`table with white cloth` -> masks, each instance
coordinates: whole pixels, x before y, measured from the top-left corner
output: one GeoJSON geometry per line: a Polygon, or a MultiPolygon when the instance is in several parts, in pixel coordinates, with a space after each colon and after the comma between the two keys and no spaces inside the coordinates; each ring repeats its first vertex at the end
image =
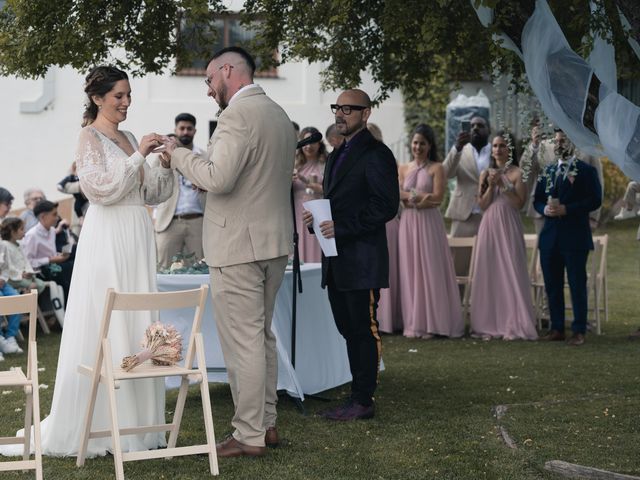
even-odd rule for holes
{"type": "MultiPolygon", "coordinates": [[[[292,271],[288,269],[277,295],[272,324],[272,329],[277,339],[278,373],[278,388],[297,398],[304,399],[304,394],[314,394],[346,383],[351,380],[345,341],[336,328],[326,292],[320,288],[321,272],[320,264],[305,264],[300,267],[304,293],[297,293],[297,304],[295,369],[291,361],[292,313],[292,271]]],[[[209,295],[202,321],[202,331],[205,347],[205,354],[210,382],[227,382],[227,375],[215,323],[211,299],[209,295]]],[[[197,288],[210,282],[210,275],[168,274],[158,274],[157,279],[158,291],[163,292],[197,288]]],[[[189,338],[193,317],[193,309],[162,310],[159,317],[164,324],[173,324],[185,339],[189,338]]],[[[179,377],[169,377],[166,382],[167,389],[179,386],[179,377]]]]}

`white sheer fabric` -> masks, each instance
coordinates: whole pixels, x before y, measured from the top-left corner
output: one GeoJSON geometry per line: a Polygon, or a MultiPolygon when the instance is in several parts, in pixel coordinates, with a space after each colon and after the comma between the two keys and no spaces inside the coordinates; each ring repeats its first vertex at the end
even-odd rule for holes
{"type": "MultiPolygon", "coordinates": [[[[78,364],[94,365],[100,324],[107,287],[127,292],[143,292],[156,291],[156,253],[152,224],[144,203],[161,202],[169,198],[173,187],[173,175],[170,169],[144,167],[144,183],[140,179],[144,159],[139,153],[129,156],[110,140],[91,127],[85,127],[80,134],[76,160],[82,189],[91,203],[86,215],[77,250],[59,355],[51,413],[42,423],[42,445],[44,454],[58,456],[73,456],[77,454],[81,431],[89,395],[90,379],[77,373],[78,364]]],[[[121,427],[164,423],[164,386],[162,380],[145,379],[122,383],[117,393],[118,411],[121,427]]],[[[119,364],[123,356],[137,352],[146,327],[157,318],[157,312],[113,312],[110,333],[114,362],[119,364]]],[[[166,445],[164,432],[155,434],[125,436],[121,438],[123,451],[131,451],[157,448],[166,445]]],[[[106,395],[100,387],[93,422],[93,429],[106,429],[109,424],[106,395]]],[[[103,455],[111,451],[111,438],[90,440],[88,456],[103,455]]],[[[1,454],[22,455],[22,446],[1,446],[1,454]]],[[[133,147],[137,148],[135,137],[126,133],[133,147]]]]}
{"type": "MultiPolygon", "coordinates": [[[[587,62],[572,51],[546,0],[536,0],[536,9],[526,23],[522,33],[522,52],[511,42],[504,42],[503,46],[514,51],[523,59],[531,88],[540,102],[545,114],[556,123],[583,152],[599,157],[606,155],[623,170],[626,175],[640,181],[640,107],[630,102],[617,93],[615,60],[613,47],[607,40],[599,36],[594,37],[594,48],[587,62]],[[593,124],[596,134],[584,125],[583,120],[587,107],[590,103],[599,105],[595,108],[593,124]],[[589,87],[594,73],[601,83],[595,99],[589,99],[589,87]]],[[[493,21],[493,11],[485,7],[476,7],[478,17],[485,26],[493,21]]],[[[593,2],[589,8],[595,9],[593,2]]]]}

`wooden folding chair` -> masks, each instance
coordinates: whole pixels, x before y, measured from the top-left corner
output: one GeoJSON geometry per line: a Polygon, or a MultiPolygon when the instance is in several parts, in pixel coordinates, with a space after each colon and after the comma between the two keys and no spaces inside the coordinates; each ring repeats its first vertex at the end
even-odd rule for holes
{"type": "Polygon", "coordinates": [[[535,315],[538,327],[538,330],[542,330],[542,320],[545,315],[546,297],[543,275],[540,265],[540,260],[538,248],[538,236],[535,234],[524,234],[525,245],[528,252],[529,260],[529,277],[530,281],[535,315]]]}
{"type": "Polygon", "coordinates": [[[124,480],[123,462],[128,461],[199,454],[208,454],[211,475],[218,475],[218,468],[203,340],[201,332],[201,321],[208,293],[208,285],[203,285],[198,289],[161,293],[118,293],[111,289],[107,291],[105,306],[101,326],[95,366],[91,367],[80,365],[77,370],[92,377],[89,399],[77,459],[77,467],[84,464],[89,438],[112,437],[114,460],[117,480],[124,480]],[[112,311],[148,311],[184,308],[195,307],[195,311],[191,333],[187,342],[187,351],[183,366],[157,366],[148,361],[128,372],[119,367],[115,367],[108,336],[112,311]],[[182,378],[172,423],[166,424],[123,428],[119,428],[116,400],[116,390],[119,386],[119,382],[144,378],[153,378],[180,375],[182,378]],[[176,447],[176,442],[180,427],[190,379],[200,382],[200,388],[207,444],[176,447]],[[166,449],[122,453],[120,436],[156,432],[171,431],[166,449]],[[103,384],[107,392],[110,420],[110,429],[103,431],[91,431],[91,426],[99,384],[103,384]],[[193,367],[195,358],[199,366],[193,367]]]}
{"type": "Polygon", "coordinates": [[[0,471],[35,469],[37,480],[43,479],[42,466],[40,422],[40,410],[36,338],[37,298],[37,290],[33,290],[28,294],[5,297],[0,297],[0,314],[5,315],[28,313],[29,317],[29,328],[27,350],[27,370],[26,374],[18,367],[5,371],[0,372],[0,387],[22,387],[26,396],[25,420],[24,425],[24,435],[20,437],[0,437],[0,445],[23,444],[23,460],[17,461],[0,462],[0,471]],[[31,436],[32,424],[34,429],[33,439],[35,448],[34,460],[30,460],[31,436]]]}
{"type": "Polygon", "coordinates": [[[608,321],[608,301],[607,278],[607,264],[608,234],[593,237],[594,250],[591,254],[591,263],[587,283],[589,295],[592,295],[592,302],[589,302],[594,306],[589,309],[593,311],[597,335],[601,334],[601,310],[605,321],[608,321]]]}
{"type": "Polygon", "coordinates": [[[456,275],[456,281],[458,285],[463,287],[462,301],[463,317],[466,321],[469,313],[470,301],[470,294],[472,286],[474,269],[475,257],[476,236],[470,237],[453,237],[449,235],[447,237],[449,246],[453,254],[456,249],[471,249],[471,255],[469,267],[469,270],[466,276],[462,276],[456,275]]]}

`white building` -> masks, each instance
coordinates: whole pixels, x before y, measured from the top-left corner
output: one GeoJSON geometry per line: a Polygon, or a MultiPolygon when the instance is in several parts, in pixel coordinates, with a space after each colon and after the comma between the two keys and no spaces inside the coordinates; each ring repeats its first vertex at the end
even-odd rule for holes
{"type": "MultiPolygon", "coordinates": [[[[15,198],[14,208],[23,207],[22,195],[25,189],[36,186],[42,188],[49,199],[56,200],[69,197],[56,191],[56,184],[66,175],[73,160],[84,107],[84,75],[70,68],[53,67],[44,80],[28,80],[11,77],[0,77],[0,104],[2,108],[0,119],[1,142],[0,147],[0,185],[12,192],[15,198]]],[[[131,78],[132,104],[126,121],[120,127],[132,132],[138,139],[149,132],[168,133],[174,130],[174,117],[181,112],[191,112],[197,119],[196,145],[206,147],[209,136],[210,122],[216,121],[217,104],[207,95],[203,76],[166,75],[131,78]]],[[[333,120],[329,105],[337,99],[337,91],[322,92],[320,88],[321,65],[302,62],[279,66],[276,78],[260,78],[256,80],[265,90],[267,94],[283,107],[291,119],[302,127],[315,125],[322,133],[333,120]]],[[[404,143],[404,123],[402,97],[396,92],[379,107],[373,110],[370,120],[381,128],[386,141],[390,144],[404,143]]],[[[364,80],[361,87],[373,96],[377,90],[371,80],[364,80]]]]}

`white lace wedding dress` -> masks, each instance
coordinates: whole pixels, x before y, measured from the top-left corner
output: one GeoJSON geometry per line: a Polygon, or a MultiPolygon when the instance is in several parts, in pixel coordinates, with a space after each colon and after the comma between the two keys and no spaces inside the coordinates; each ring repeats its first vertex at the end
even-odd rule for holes
{"type": "MultiPolygon", "coordinates": [[[[78,364],[94,365],[101,319],[107,288],[125,292],[156,292],[156,249],[152,225],[145,204],[159,203],[169,198],[173,187],[173,175],[170,169],[150,168],[139,153],[129,156],[108,138],[89,125],[81,131],[76,159],[81,188],[91,203],[86,215],[78,244],[61,342],[51,412],[41,423],[43,454],[57,456],[73,456],[77,454],[89,394],[90,378],[77,372],[78,364]],[[144,165],[144,182],[140,182],[140,165],[144,165]]],[[[123,382],[116,392],[120,427],[165,423],[165,393],[163,379],[145,379],[123,382]]],[[[113,312],[109,335],[115,361],[119,364],[122,357],[138,352],[145,329],[158,316],[147,312],[113,312]]],[[[154,449],[166,445],[164,432],[144,435],[130,435],[121,437],[123,451],[154,449]]],[[[99,387],[92,430],[107,430],[109,423],[107,399],[103,387],[99,387]]],[[[111,438],[90,439],[87,456],[104,455],[112,449],[111,438]]],[[[22,455],[22,446],[0,446],[0,453],[6,455],[22,455]]],[[[137,142],[131,133],[125,132],[132,146],[137,150],[137,142]]]]}

